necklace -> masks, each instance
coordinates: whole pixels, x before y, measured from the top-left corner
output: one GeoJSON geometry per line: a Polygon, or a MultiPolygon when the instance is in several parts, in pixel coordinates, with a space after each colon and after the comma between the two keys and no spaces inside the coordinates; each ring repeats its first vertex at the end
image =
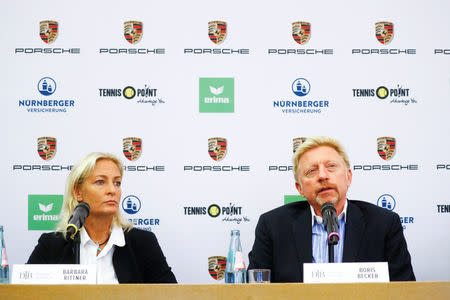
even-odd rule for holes
{"type": "Polygon", "coordinates": [[[103,243],[99,243],[98,246],[97,251],[100,252],[103,250],[99,247],[105,244],[109,241],[109,236],[103,243]]]}

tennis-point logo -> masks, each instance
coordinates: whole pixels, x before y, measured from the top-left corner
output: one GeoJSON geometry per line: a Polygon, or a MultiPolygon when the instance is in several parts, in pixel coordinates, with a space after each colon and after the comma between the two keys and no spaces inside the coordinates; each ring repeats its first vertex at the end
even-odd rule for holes
{"type": "Polygon", "coordinates": [[[38,90],[41,94],[45,96],[49,96],[53,94],[55,92],[56,88],[56,83],[52,78],[48,77],[43,77],[45,78],[40,79],[38,83],[38,90]]]}
{"type": "Polygon", "coordinates": [[[297,78],[292,84],[292,90],[294,94],[301,97],[305,96],[309,93],[311,88],[310,84],[307,79],[301,78],[297,78]]]}
{"type": "Polygon", "coordinates": [[[292,25],[292,34],[293,38],[297,43],[301,45],[306,43],[309,41],[311,32],[311,24],[308,22],[304,22],[300,21],[298,22],[293,22],[292,25]]]}
{"type": "Polygon", "coordinates": [[[377,22],[375,25],[375,34],[377,39],[381,44],[386,45],[390,43],[393,38],[394,30],[394,24],[391,22],[377,22]]]}
{"type": "Polygon", "coordinates": [[[131,44],[135,44],[139,42],[143,34],[143,23],[139,21],[128,21],[124,22],[124,36],[127,41],[131,44]]]}
{"type": "Polygon", "coordinates": [[[227,150],[227,140],[224,138],[219,137],[215,137],[213,138],[209,138],[208,141],[208,152],[211,158],[216,161],[220,161],[225,157],[227,150]]]}
{"type": "Polygon", "coordinates": [[[209,22],[208,23],[208,35],[211,41],[216,44],[219,44],[223,42],[226,36],[227,30],[227,23],[223,21],[211,21],[209,22]]]}
{"type": "Polygon", "coordinates": [[[381,86],[376,89],[376,96],[380,99],[384,99],[388,97],[389,95],[389,91],[386,87],[382,86],[381,86]]]}
{"type": "Polygon", "coordinates": [[[381,137],[377,138],[377,150],[380,157],[385,160],[390,160],[393,156],[395,154],[396,146],[396,142],[395,138],[391,137],[381,137]]]}
{"type": "Polygon", "coordinates": [[[39,31],[40,37],[42,41],[48,44],[50,44],[54,42],[57,36],[58,32],[58,22],[56,21],[46,20],[40,22],[39,31]]]}
{"type": "Polygon", "coordinates": [[[219,216],[221,212],[221,211],[220,207],[216,204],[212,204],[208,207],[207,211],[208,215],[214,218],[219,216]]]}
{"type": "Polygon", "coordinates": [[[128,86],[124,88],[122,94],[123,92],[123,96],[127,99],[133,99],[135,97],[136,93],[136,92],[135,88],[131,86],[128,86]]]}
{"type": "Polygon", "coordinates": [[[129,195],[124,198],[122,202],[122,208],[126,213],[131,214],[136,214],[141,208],[141,203],[138,197],[137,197],[133,195],[129,195]]]}

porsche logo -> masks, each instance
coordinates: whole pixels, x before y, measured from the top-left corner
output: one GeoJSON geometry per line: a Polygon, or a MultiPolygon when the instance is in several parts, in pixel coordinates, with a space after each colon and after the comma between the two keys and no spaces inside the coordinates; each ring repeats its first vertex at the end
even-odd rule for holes
{"type": "Polygon", "coordinates": [[[208,23],[208,34],[211,41],[216,44],[219,44],[223,42],[226,36],[227,32],[227,23],[223,21],[211,21],[209,22],[208,23]]]}
{"type": "Polygon", "coordinates": [[[142,139],[135,137],[129,137],[123,139],[123,152],[125,156],[128,160],[133,161],[137,160],[140,156],[142,149],[142,139]]]}
{"type": "Polygon", "coordinates": [[[396,142],[395,138],[391,137],[381,137],[377,138],[377,150],[380,157],[385,160],[390,160],[393,156],[395,152],[396,146],[396,142]]]}
{"type": "Polygon", "coordinates": [[[220,280],[224,278],[225,274],[226,264],[227,258],[223,256],[211,256],[213,257],[208,257],[208,269],[209,273],[213,279],[218,280],[220,280]]]}
{"type": "Polygon", "coordinates": [[[311,30],[311,24],[308,22],[304,22],[300,21],[298,22],[293,22],[292,25],[292,35],[294,39],[298,44],[302,45],[308,42],[310,38],[311,30]]]}
{"type": "Polygon", "coordinates": [[[52,137],[41,137],[37,139],[37,151],[40,157],[44,160],[50,160],[54,157],[56,150],[56,139],[52,137]]]}
{"type": "Polygon", "coordinates": [[[54,42],[57,36],[58,32],[58,22],[56,21],[46,20],[40,22],[39,30],[40,32],[40,36],[43,42],[50,44],[54,42]]]}
{"type": "Polygon", "coordinates": [[[377,39],[381,44],[386,45],[390,43],[393,38],[394,30],[394,24],[390,22],[377,22],[375,25],[375,34],[377,39]]]}
{"type": "Polygon", "coordinates": [[[222,160],[225,156],[227,151],[227,142],[225,138],[216,137],[214,138],[209,138],[208,141],[208,152],[210,156],[213,160],[218,161],[222,160]]]}
{"type": "Polygon", "coordinates": [[[293,141],[293,152],[295,153],[297,150],[307,139],[306,137],[297,137],[299,138],[294,138],[293,141]]]}
{"type": "Polygon", "coordinates": [[[143,34],[143,23],[139,21],[126,21],[128,22],[124,22],[124,35],[126,40],[131,44],[135,44],[139,42],[143,34]]]}

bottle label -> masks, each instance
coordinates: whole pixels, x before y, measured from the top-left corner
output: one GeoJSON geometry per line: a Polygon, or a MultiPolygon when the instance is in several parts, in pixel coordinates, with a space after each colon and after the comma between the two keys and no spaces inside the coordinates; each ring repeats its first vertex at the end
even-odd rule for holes
{"type": "Polygon", "coordinates": [[[245,265],[243,254],[242,252],[236,252],[235,255],[235,262],[234,269],[237,270],[241,270],[246,268],[245,265]]]}
{"type": "Polygon", "coordinates": [[[6,248],[2,248],[1,264],[2,267],[4,267],[8,266],[8,262],[6,252],[6,248]]]}

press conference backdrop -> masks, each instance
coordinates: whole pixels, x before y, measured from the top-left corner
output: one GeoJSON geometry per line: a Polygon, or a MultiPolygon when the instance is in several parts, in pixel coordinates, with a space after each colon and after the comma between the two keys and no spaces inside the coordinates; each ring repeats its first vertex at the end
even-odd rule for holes
{"type": "Polygon", "coordinates": [[[227,256],[231,229],[240,229],[243,248],[247,255],[253,243],[255,226],[261,213],[297,199],[291,160],[295,138],[322,135],[333,136],[342,142],[348,151],[354,175],[348,198],[362,200],[393,210],[401,217],[417,280],[450,280],[449,204],[450,152],[449,132],[450,90],[450,3],[446,1],[345,1],[265,1],[257,2],[235,1],[216,2],[204,1],[84,1],[76,3],[48,1],[2,1],[1,6],[1,65],[3,145],[1,171],[3,194],[0,212],[0,224],[4,225],[10,265],[26,262],[40,235],[51,230],[57,221],[69,169],[86,154],[95,151],[111,152],[122,158],[125,166],[121,212],[138,227],[155,232],[177,279],[183,283],[217,283],[208,273],[208,256],[227,256]]]}

